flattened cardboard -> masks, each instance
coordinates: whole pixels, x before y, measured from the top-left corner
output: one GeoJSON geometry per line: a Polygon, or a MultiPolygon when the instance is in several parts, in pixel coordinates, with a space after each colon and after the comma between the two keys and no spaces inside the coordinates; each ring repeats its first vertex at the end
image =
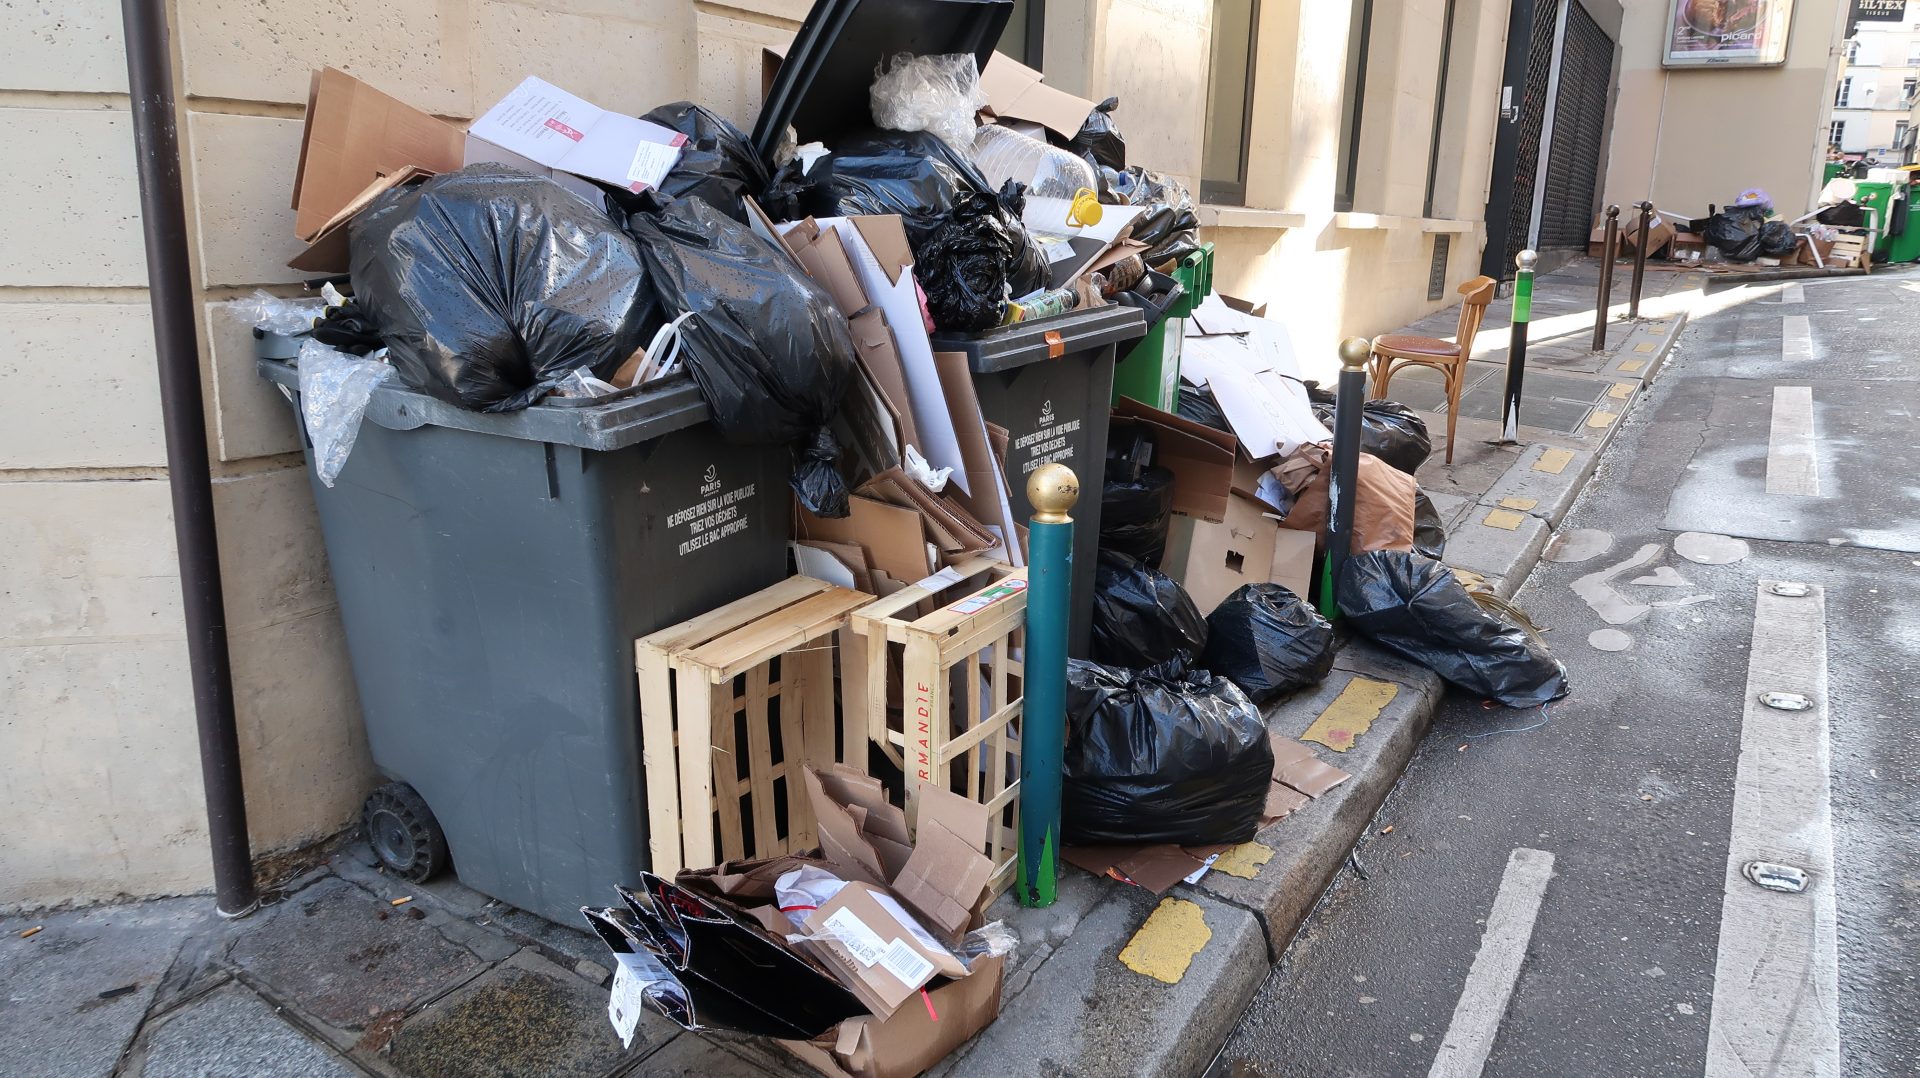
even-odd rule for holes
{"type": "Polygon", "coordinates": [[[1151,430],[1155,447],[1153,464],[1167,468],[1174,476],[1172,509],[1175,513],[1212,522],[1224,521],[1234,480],[1238,443],[1235,436],[1154,408],[1131,398],[1123,398],[1114,408],[1109,430],[1109,444],[1122,440],[1121,433],[1137,427],[1151,430]]]}
{"type": "Polygon", "coordinates": [[[1312,533],[1288,530],[1283,528],[1275,532],[1273,556],[1269,581],[1283,585],[1303,600],[1307,598],[1311,589],[1313,565],[1317,536],[1312,533]]]}
{"type": "Polygon", "coordinates": [[[883,886],[902,870],[912,852],[905,812],[891,804],[881,781],[847,766],[838,764],[824,768],[806,767],[805,780],[825,858],[841,870],[845,878],[883,886]]]}
{"type": "Polygon", "coordinates": [[[924,781],[920,786],[914,848],[900,874],[893,881],[893,891],[935,936],[955,947],[971,926],[975,903],[991,882],[994,863],[984,852],[991,818],[988,807],[924,781]]]}
{"type": "Polygon", "coordinates": [[[1310,800],[1308,796],[1282,783],[1276,781],[1270,784],[1266,803],[1262,819],[1276,821],[1284,818],[1308,804],[1310,800]]]}
{"type": "Polygon", "coordinates": [[[295,237],[309,241],[374,182],[411,166],[433,174],[461,168],[463,136],[459,128],[410,106],[337,69],[329,67],[313,73],[291,205],[295,212],[295,237]]]}
{"type": "Polygon", "coordinates": [[[904,1006],[886,1020],[868,1017],[849,1019],[813,1041],[783,1041],[779,1043],[793,1055],[829,1078],[912,1078],[940,1062],[992,1022],[1000,1011],[1005,957],[977,959],[969,976],[928,990],[931,1013],[927,1007],[904,1006]]]}
{"type": "Polygon", "coordinates": [[[930,946],[875,897],[886,892],[883,887],[858,881],[847,883],[838,893],[805,916],[803,924],[809,937],[798,945],[821,961],[875,1015],[885,1020],[935,975],[964,979],[967,968],[945,948],[930,946]],[[834,928],[841,918],[854,918],[853,927],[869,940],[876,936],[879,949],[905,949],[923,961],[904,963],[923,971],[920,976],[904,980],[892,962],[863,960],[834,928]]]}
{"type": "MultiPolygon", "coordinates": [[[[1024,564],[1018,542],[1013,538],[1018,525],[1001,462],[993,447],[995,426],[984,421],[965,353],[933,353],[945,409],[956,435],[960,456],[969,481],[959,498],[983,525],[996,531],[1007,547],[1008,563],[1018,568],[1024,564]]],[[[1000,454],[1004,454],[1007,432],[999,430],[1000,454]]]]}
{"type": "Polygon", "coordinates": [[[918,580],[934,569],[929,561],[923,520],[919,513],[856,494],[849,498],[849,516],[842,518],[822,518],[802,508],[796,508],[800,537],[807,539],[858,544],[867,551],[869,565],[898,580],[918,580]]]}
{"type": "Polygon", "coordinates": [[[1143,888],[1157,895],[1164,895],[1174,886],[1206,866],[1206,859],[1215,848],[1184,848],[1170,843],[1144,846],[1063,847],[1061,855],[1064,860],[1096,876],[1102,876],[1143,888]]]}
{"type": "Polygon", "coordinates": [[[1036,122],[1069,139],[1077,134],[1094,108],[1093,102],[1044,84],[1041,73],[996,51],[980,76],[980,87],[989,100],[989,107],[996,116],[1016,118],[1036,122]]]}
{"type": "Polygon", "coordinates": [[[1292,739],[1274,735],[1270,737],[1274,753],[1276,780],[1309,797],[1318,797],[1351,778],[1350,774],[1321,761],[1304,745],[1292,739]]]}
{"type": "Polygon", "coordinates": [[[877,475],[859,488],[857,493],[920,513],[929,539],[948,557],[984,552],[994,547],[996,539],[959,501],[943,491],[937,494],[930,491],[899,468],[892,468],[877,475]]]}

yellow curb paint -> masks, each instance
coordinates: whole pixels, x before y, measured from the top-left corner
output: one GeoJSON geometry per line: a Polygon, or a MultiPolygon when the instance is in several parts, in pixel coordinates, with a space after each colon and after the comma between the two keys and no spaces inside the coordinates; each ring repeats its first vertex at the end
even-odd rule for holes
{"type": "Polygon", "coordinates": [[[1641,342],[1636,344],[1634,349],[1636,353],[1650,353],[1655,351],[1658,345],[1657,342],[1641,342]]]}
{"type": "Polygon", "coordinates": [[[1187,899],[1167,898],[1162,900],[1119,954],[1119,961],[1132,971],[1167,984],[1177,984],[1188,970],[1193,959],[1212,937],[1201,907],[1187,899]]]}
{"type": "Polygon", "coordinates": [[[1636,373],[1644,367],[1645,360],[1624,360],[1619,365],[1619,370],[1624,373],[1636,373]]]}
{"type": "Polygon", "coordinates": [[[1303,733],[1299,740],[1323,745],[1337,752],[1346,752],[1397,695],[1399,686],[1395,683],[1355,677],[1303,733]]]}
{"type": "Polygon", "coordinates": [[[1526,518],[1523,514],[1504,509],[1496,509],[1489,512],[1482,522],[1487,526],[1503,530],[1513,531],[1517,529],[1526,518]]]}
{"type": "Polygon", "coordinates": [[[1263,844],[1251,841],[1234,847],[1222,853],[1212,867],[1214,871],[1249,880],[1256,878],[1261,868],[1273,858],[1273,849],[1263,844]]]}
{"type": "Polygon", "coordinates": [[[1508,497],[1500,500],[1497,504],[1502,507],[1525,512],[1536,508],[1539,504],[1537,499],[1517,497],[1508,497]]]}
{"type": "Polygon", "coordinates": [[[1597,410],[1589,416],[1586,425],[1590,427],[1603,428],[1610,426],[1617,417],[1616,413],[1601,410],[1597,410]]]}
{"type": "Polygon", "coordinates": [[[1625,400],[1630,398],[1638,383],[1620,382],[1609,387],[1607,394],[1609,398],[1617,400],[1625,400]]]}
{"type": "Polygon", "coordinates": [[[1551,474],[1561,474],[1574,457],[1571,450],[1560,448],[1551,448],[1544,450],[1540,458],[1533,466],[1533,471],[1551,474]]]}

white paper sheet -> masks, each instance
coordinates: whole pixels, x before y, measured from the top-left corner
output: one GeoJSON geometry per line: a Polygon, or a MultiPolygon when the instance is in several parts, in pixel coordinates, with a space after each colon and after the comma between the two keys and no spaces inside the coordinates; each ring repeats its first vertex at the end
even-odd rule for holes
{"type": "Polygon", "coordinates": [[[857,590],[857,582],[851,570],[829,551],[790,541],[789,548],[793,555],[799,574],[852,590],[857,590]]]}

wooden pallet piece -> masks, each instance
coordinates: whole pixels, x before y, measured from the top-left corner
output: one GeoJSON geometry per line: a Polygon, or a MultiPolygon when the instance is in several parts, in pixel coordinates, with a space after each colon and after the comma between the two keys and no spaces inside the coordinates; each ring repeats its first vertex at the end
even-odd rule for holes
{"type": "MultiPolygon", "coordinates": [[[[1025,571],[980,557],[956,564],[954,574],[972,585],[961,588],[946,580],[907,589],[853,613],[848,634],[859,640],[865,671],[862,691],[868,737],[906,774],[906,806],[910,825],[916,821],[920,782],[937,782],[989,807],[992,820],[986,850],[996,867],[991,890],[996,894],[1010,884],[1014,869],[1018,789],[1018,724],[1022,702],[1013,687],[1023,670],[1015,655],[1021,648],[1025,622],[1025,571]],[[889,720],[891,652],[899,650],[900,729],[889,720]]],[[[858,667],[848,665],[843,681],[856,681],[858,667]]]]}
{"type": "Polygon", "coordinates": [[[793,577],[769,588],[635,641],[636,671],[639,686],[652,870],[670,878],[683,868],[702,868],[726,860],[807,849],[816,843],[812,815],[799,775],[803,763],[865,762],[863,733],[858,756],[842,755],[850,742],[835,739],[834,653],[851,613],[874,597],[807,577],[793,577]],[[742,816],[742,801],[751,805],[751,830],[742,816]],[[772,759],[777,724],[781,760],[772,759]],[[784,806],[787,826],[783,835],[778,820],[784,806]]]}

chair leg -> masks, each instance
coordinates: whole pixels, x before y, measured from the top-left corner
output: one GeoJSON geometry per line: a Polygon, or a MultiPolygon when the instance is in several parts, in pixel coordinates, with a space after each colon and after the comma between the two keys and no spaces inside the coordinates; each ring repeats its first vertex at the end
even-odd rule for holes
{"type": "Polygon", "coordinates": [[[1372,368],[1370,382],[1369,398],[1375,400],[1385,399],[1387,390],[1391,377],[1391,358],[1375,355],[1372,359],[1372,368]]]}
{"type": "Polygon", "coordinates": [[[1445,463],[1450,465],[1453,461],[1455,442],[1455,434],[1461,390],[1464,380],[1464,364],[1449,369],[1447,378],[1448,406],[1448,438],[1445,463]]]}

